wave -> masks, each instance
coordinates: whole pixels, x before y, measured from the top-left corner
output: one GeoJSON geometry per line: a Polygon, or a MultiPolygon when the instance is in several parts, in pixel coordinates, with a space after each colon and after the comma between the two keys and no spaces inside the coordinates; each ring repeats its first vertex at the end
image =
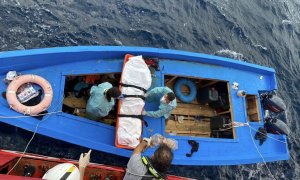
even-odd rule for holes
{"type": "Polygon", "coordinates": [[[214,53],[215,55],[220,56],[221,56],[234,59],[242,61],[245,61],[244,55],[241,53],[236,52],[228,49],[223,49],[221,50],[220,50],[214,53]]]}

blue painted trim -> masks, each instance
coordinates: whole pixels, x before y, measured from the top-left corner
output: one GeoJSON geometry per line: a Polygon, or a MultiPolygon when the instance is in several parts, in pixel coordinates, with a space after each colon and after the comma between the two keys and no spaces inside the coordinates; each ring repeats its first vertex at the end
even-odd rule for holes
{"type": "Polygon", "coordinates": [[[77,121],[83,122],[85,124],[92,124],[98,126],[102,126],[100,127],[108,129],[112,130],[115,130],[115,128],[111,126],[107,125],[103,123],[94,121],[88,120],[85,118],[78,116],[72,115],[67,113],[63,113],[63,112],[57,115],[60,116],[64,118],[73,119],[77,121]]]}
{"type": "MultiPolygon", "coordinates": [[[[55,57],[61,53],[67,54],[64,61],[55,63],[63,63],[71,60],[76,61],[83,60],[75,55],[80,54],[86,54],[85,59],[105,58],[115,58],[126,55],[127,53],[135,55],[143,54],[145,56],[155,56],[159,58],[167,58],[176,60],[183,60],[193,62],[197,62],[217,65],[231,67],[246,70],[260,72],[268,72],[274,74],[275,70],[274,69],[257,65],[230,59],[222,57],[204,54],[184,51],[167,49],[163,49],[144,47],[135,47],[113,46],[77,46],[73,47],[66,47],[50,48],[40,49],[24,50],[12,51],[4,52],[0,53],[0,61],[7,59],[16,60],[16,58],[21,57],[27,60],[31,57],[41,56],[55,57]]],[[[2,64],[5,65],[11,66],[8,61],[2,64]]],[[[16,64],[15,66],[21,65],[25,64],[16,64]]],[[[52,64],[51,61],[46,64],[52,64]]]]}

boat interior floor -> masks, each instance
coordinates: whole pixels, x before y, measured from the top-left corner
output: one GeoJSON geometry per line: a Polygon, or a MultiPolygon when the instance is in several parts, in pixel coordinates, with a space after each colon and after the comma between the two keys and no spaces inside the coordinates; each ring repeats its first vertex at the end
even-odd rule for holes
{"type": "MultiPolygon", "coordinates": [[[[228,94],[227,83],[225,82],[214,80],[200,79],[185,77],[195,82],[198,93],[197,97],[191,103],[184,103],[177,97],[177,107],[173,111],[170,117],[165,122],[164,132],[170,135],[183,136],[206,137],[218,137],[233,138],[232,128],[224,128],[225,120],[228,124],[231,120],[231,114],[228,94]],[[217,88],[221,95],[224,94],[223,97],[227,103],[221,107],[214,105],[213,106],[209,100],[203,100],[203,96],[205,96],[211,87],[217,88]],[[217,116],[222,116],[224,120],[217,120],[220,121],[224,121],[214,129],[211,127],[216,126],[211,123],[211,119],[217,116]],[[218,130],[227,131],[228,136],[221,135],[216,135],[215,131],[220,131],[218,130]]],[[[111,73],[109,74],[95,74],[91,75],[69,76],[66,77],[64,93],[63,108],[63,112],[86,118],[85,108],[89,97],[89,91],[92,86],[105,82],[110,82],[113,86],[117,86],[120,79],[120,73],[111,73]]],[[[174,90],[174,84],[179,77],[178,76],[166,75],[160,77],[160,71],[155,72],[151,70],[153,79],[152,86],[154,87],[164,82],[164,85],[174,90]]],[[[116,105],[108,116],[93,121],[100,122],[111,126],[115,126],[117,113],[117,102],[116,105]]],[[[187,86],[182,86],[181,91],[185,94],[189,94],[190,90],[187,86]]]]}

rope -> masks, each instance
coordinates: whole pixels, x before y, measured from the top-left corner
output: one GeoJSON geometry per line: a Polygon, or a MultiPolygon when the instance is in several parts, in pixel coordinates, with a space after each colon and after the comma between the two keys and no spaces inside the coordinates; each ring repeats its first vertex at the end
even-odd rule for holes
{"type": "Polygon", "coordinates": [[[237,122],[236,122],[231,123],[235,126],[233,127],[241,127],[246,126],[250,126],[248,122],[247,123],[237,122]]]}
{"type": "Polygon", "coordinates": [[[265,160],[263,156],[259,150],[252,136],[252,131],[250,127],[250,124],[249,126],[249,130],[251,139],[258,153],[262,159],[264,164],[268,171],[271,176],[275,179],[277,179],[275,177],[271,172],[267,165],[265,160]]]}
{"type": "Polygon", "coordinates": [[[35,130],[31,138],[27,144],[22,154],[19,158],[17,162],[15,164],[10,170],[11,171],[8,171],[7,175],[11,174],[10,173],[17,165],[23,157],[25,154],[27,150],[27,149],[29,146],[31,142],[35,136],[36,133],[39,126],[42,121],[39,121],[39,122],[36,126],[35,130]]]}
{"type": "MultiPolygon", "coordinates": [[[[282,143],[287,144],[287,142],[279,140],[267,135],[266,133],[266,136],[271,139],[282,143]]],[[[249,125],[249,129],[250,128],[256,131],[256,129],[255,129],[249,125]]],[[[262,134],[264,133],[262,133],[258,131],[257,130],[258,133],[262,134]]]]}
{"type": "MultiPolygon", "coordinates": [[[[33,139],[34,138],[39,126],[42,122],[46,120],[53,114],[63,112],[61,111],[55,111],[57,112],[53,112],[36,115],[24,116],[12,116],[10,117],[0,116],[0,118],[15,118],[26,117],[37,116],[49,114],[50,115],[44,118],[46,119],[42,119],[42,120],[38,122],[36,126],[33,134],[31,138],[27,144],[22,154],[19,158],[18,160],[12,168],[8,171],[7,175],[11,174],[10,173],[17,165],[24,156],[30,144],[33,139]]],[[[59,106],[60,103],[59,102],[55,109],[59,106]]]]}
{"type": "MultiPolygon", "coordinates": [[[[234,127],[238,127],[247,126],[252,129],[256,131],[256,129],[251,126],[250,125],[247,121],[247,123],[236,122],[233,122],[234,126],[234,127]]],[[[286,144],[287,144],[287,142],[276,139],[266,134],[263,135],[265,135],[269,138],[276,141],[286,144]]],[[[257,131],[258,133],[262,134],[264,134],[260,132],[258,131],[257,131]]]]}
{"type": "Polygon", "coordinates": [[[55,111],[57,112],[52,112],[44,113],[36,115],[31,115],[25,116],[27,115],[17,116],[0,116],[0,118],[7,118],[5,119],[9,118],[7,119],[21,118],[28,118],[38,116],[46,115],[50,114],[48,115],[59,113],[63,111],[55,111]]]}

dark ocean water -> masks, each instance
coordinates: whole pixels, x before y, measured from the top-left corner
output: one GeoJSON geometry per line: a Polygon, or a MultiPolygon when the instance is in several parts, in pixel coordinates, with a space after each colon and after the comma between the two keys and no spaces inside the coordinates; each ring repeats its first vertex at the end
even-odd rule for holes
{"type": "MultiPolygon", "coordinates": [[[[299,101],[300,77],[300,0],[168,0],[148,0],[144,1],[136,0],[47,0],[0,0],[0,51],[63,46],[94,45],[144,46],[176,49],[228,56],[245,61],[275,68],[277,73],[278,93],[285,101],[287,105],[287,113],[279,115],[291,128],[291,134],[288,145],[291,156],[290,160],[281,162],[267,163],[271,172],[276,179],[300,179],[300,133],[299,129],[300,121],[300,105],[299,101]]],[[[170,171],[174,174],[200,179],[273,179],[264,163],[251,165],[208,167],[193,167],[173,166],[170,171]]],[[[76,159],[86,148],[80,147],[41,136],[36,136],[28,149],[29,152],[76,159]]],[[[1,128],[0,137],[0,148],[11,149],[23,151],[32,134],[12,127],[1,128]]],[[[101,163],[125,166],[128,159],[94,151],[92,155],[92,161],[101,163]]]]}

